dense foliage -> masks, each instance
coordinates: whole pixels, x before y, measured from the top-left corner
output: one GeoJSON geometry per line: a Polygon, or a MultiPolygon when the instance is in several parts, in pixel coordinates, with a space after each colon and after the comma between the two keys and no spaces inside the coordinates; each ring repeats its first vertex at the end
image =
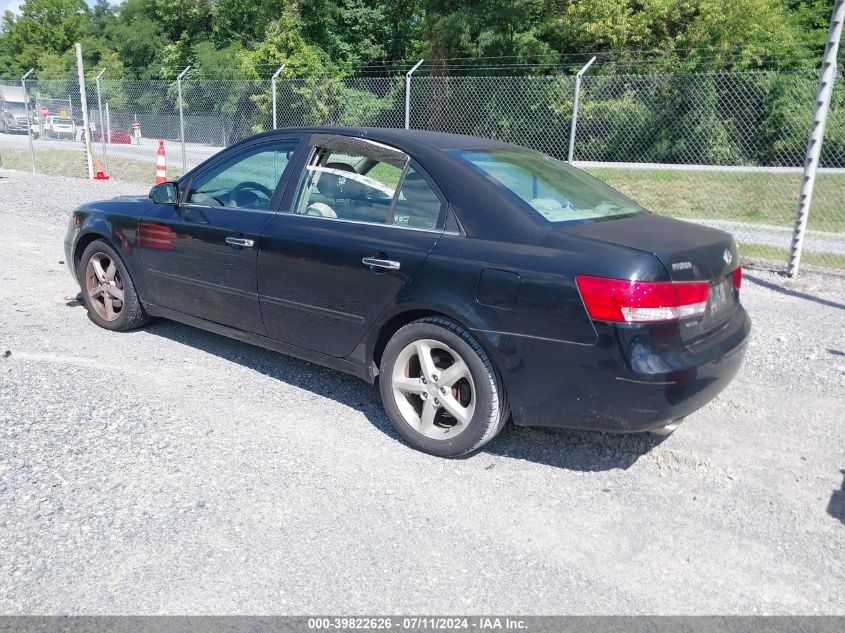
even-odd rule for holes
{"type": "MultiPolygon", "coordinates": [[[[36,68],[34,92],[42,98],[65,98],[75,93],[73,41],[81,41],[89,76],[106,67],[103,91],[115,120],[125,128],[138,115],[147,133],[171,139],[179,133],[174,76],[188,64],[194,68],[184,84],[188,139],[222,145],[272,125],[269,76],[283,63],[285,81],[279,84],[280,126],[315,123],[402,126],[404,117],[404,72],[419,58],[427,59],[413,83],[412,126],[497,137],[566,157],[575,70],[595,53],[600,60],[584,81],[575,157],[585,160],[723,164],[800,165],[812,116],[816,77],[832,0],[426,0],[129,0],[113,5],[101,0],[91,8],[82,0],[25,0],[18,14],[5,13],[0,31],[0,72],[16,78],[28,68],[36,68]]],[[[845,166],[845,90],[836,90],[822,164],[845,166]]]]}
{"type": "Polygon", "coordinates": [[[25,0],[18,13],[5,12],[0,29],[0,71],[16,76],[32,66],[42,71],[41,77],[73,71],[72,43],[81,40],[88,67],[106,67],[136,78],[169,77],[188,64],[224,79],[227,72],[265,78],[284,62],[291,76],[306,77],[318,74],[347,75],[382,67],[392,70],[394,63],[424,57],[441,70],[471,65],[475,74],[512,74],[516,71],[547,72],[552,65],[580,63],[592,52],[602,53],[601,61],[680,70],[709,70],[816,66],[831,8],[830,0],[472,0],[461,2],[435,0],[128,0],[113,4],[100,0],[91,8],[82,0],[25,0]]]}

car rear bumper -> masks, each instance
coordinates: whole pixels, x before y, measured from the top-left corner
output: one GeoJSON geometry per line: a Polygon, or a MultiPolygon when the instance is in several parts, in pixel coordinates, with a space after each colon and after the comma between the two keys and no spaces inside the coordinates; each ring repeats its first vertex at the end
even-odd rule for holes
{"type": "Polygon", "coordinates": [[[718,395],[734,378],[743,360],[751,328],[750,319],[739,306],[729,322],[697,344],[684,346],[677,335],[658,328],[639,328],[623,329],[604,323],[597,323],[598,341],[595,345],[579,345],[504,335],[480,334],[496,359],[503,376],[515,423],[519,425],[574,428],[620,432],[635,432],[659,429],[698,410],[718,395]]]}

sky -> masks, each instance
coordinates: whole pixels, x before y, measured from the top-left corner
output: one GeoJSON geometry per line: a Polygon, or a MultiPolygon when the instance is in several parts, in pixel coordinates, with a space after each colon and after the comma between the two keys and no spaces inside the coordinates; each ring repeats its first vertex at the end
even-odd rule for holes
{"type": "Polygon", "coordinates": [[[18,7],[22,4],[22,0],[0,0],[0,16],[7,10],[11,10],[16,12],[18,7]]]}
{"type": "MultiPolygon", "coordinates": [[[[23,4],[23,0],[0,0],[0,16],[7,10],[11,10],[17,12],[18,7],[23,4]]],[[[89,6],[93,6],[96,0],[85,0],[89,6]]]]}

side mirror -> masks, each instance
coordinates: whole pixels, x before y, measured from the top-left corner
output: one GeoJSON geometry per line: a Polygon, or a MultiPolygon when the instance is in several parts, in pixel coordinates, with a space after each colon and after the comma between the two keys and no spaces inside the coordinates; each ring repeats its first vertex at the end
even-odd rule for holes
{"type": "Polygon", "coordinates": [[[154,186],[149,193],[149,198],[151,202],[158,204],[176,204],[178,199],[176,185],[174,182],[166,182],[154,186]]]}

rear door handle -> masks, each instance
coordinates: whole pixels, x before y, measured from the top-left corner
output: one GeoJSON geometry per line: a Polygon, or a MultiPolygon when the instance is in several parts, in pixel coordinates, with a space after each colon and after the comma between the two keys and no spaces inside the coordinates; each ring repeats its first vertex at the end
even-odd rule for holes
{"type": "Polygon", "coordinates": [[[379,268],[387,270],[399,270],[401,266],[400,262],[392,260],[375,258],[376,257],[364,257],[361,263],[372,268],[379,268]]]}
{"type": "Polygon", "coordinates": [[[225,242],[229,245],[237,247],[250,248],[254,247],[254,240],[250,239],[230,236],[225,238],[225,242]]]}

